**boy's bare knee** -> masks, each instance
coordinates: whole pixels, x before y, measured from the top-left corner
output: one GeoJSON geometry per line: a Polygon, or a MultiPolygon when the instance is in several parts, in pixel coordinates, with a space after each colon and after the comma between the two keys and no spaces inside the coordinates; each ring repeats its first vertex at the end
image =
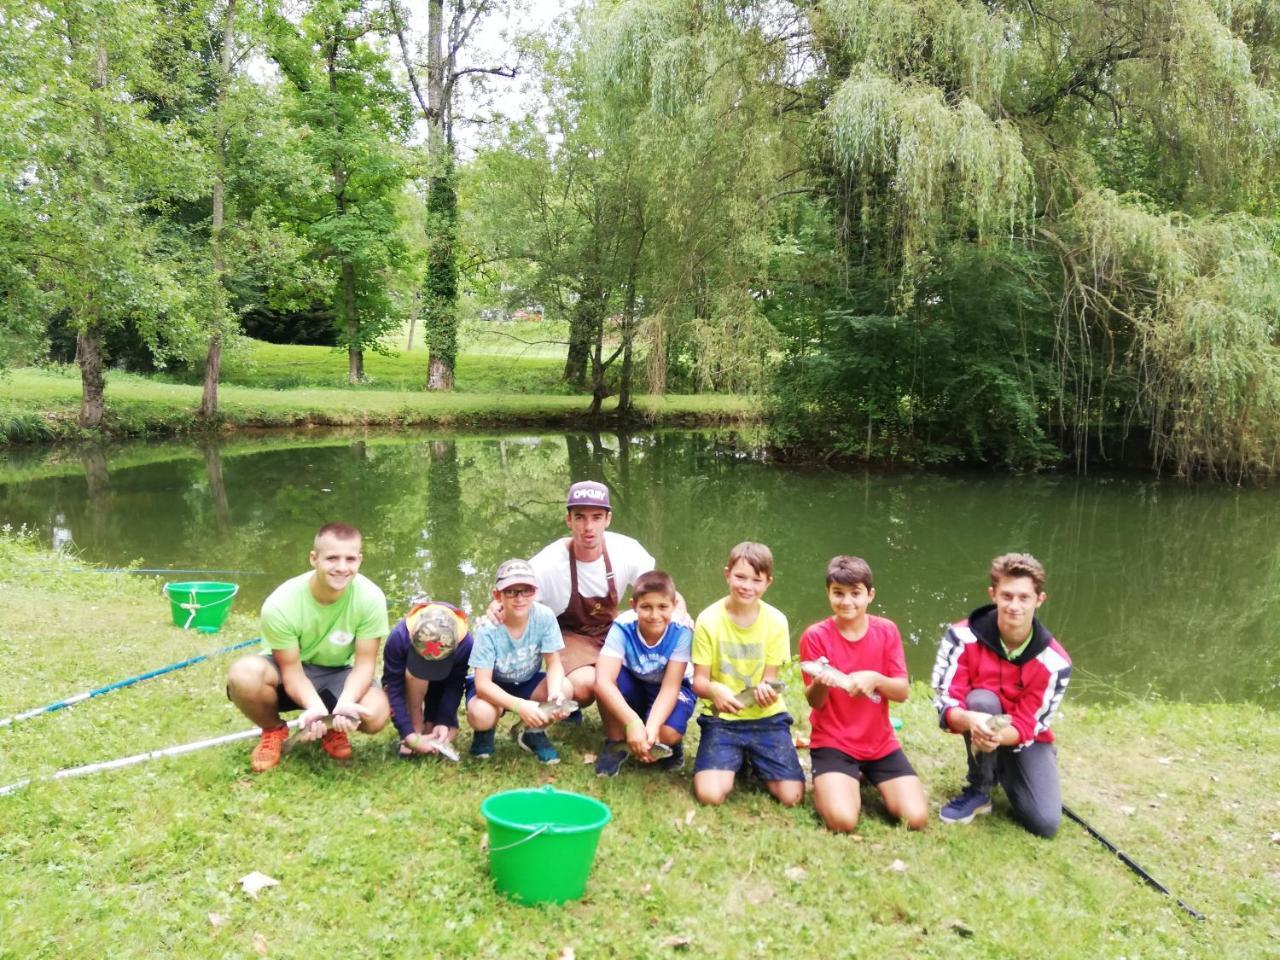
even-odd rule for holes
{"type": "Polygon", "coordinates": [[[269,685],[267,674],[268,665],[262,657],[254,655],[240,658],[232,664],[228,671],[227,682],[228,694],[234,698],[251,696],[269,685]]]}
{"type": "Polygon", "coordinates": [[[826,811],[821,814],[825,827],[829,830],[836,833],[850,833],[855,830],[859,819],[857,812],[841,811],[826,811]]]}
{"type": "Polygon", "coordinates": [[[792,781],[779,781],[769,785],[770,792],[778,802],[787,807],[795,807],[803,801],[804,791],[803,783],[792,781]]]}
{"type": "Polygon", "coordinates": [[[699,803],[709,806],[718,806],[724,803],[727,798],[730,791],[713,788],[700,788],[695,786],[695,797],[699,803]]]}

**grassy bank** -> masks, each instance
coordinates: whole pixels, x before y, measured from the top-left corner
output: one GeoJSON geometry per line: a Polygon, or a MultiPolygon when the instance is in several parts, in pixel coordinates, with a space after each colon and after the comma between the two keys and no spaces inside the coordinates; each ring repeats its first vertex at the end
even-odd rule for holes
{"type": "MultiPolygon", "coordinates": [[[[1209,919],[1197,924],[1140,882],[1078,827],[1066,822],[1056,841],[1036,841],[998,813],[974,825],[911,834],[882,820],[874,803],[855,837],[831,837],[817,826],[810,806],[786,812],[757,792],[739,793],[721,810],[697,809],[690,796],[690,777],[627,769],[613,781],[598,781],[583,758],[597,749],[598,723],[593,711],[582,729],[556,730],[564,760],[557,768],[540,768],[504,740],[492,765],[405,764],[392,757],[391,737],[357,738],[354,763],[337,768],[316,749],[301,748],[269,775],[250,776],[245,743],[75,780],[37,784],[0,800],[0,957],[162,956],[557,957],[568,946],[580,957],[814,957],[1176,957],[1273,955],[1280,940],[1280,846],[1271,837],[1280,826],[1280,738],[1274,716],[1252,705],[1136,703],[1104,708],[1075,706],[1068,697],[1060,723],[1066,801],[1209,919]],[[494,791],[547,783],[599,797],[612,807],[585,900],[562,907],[522,908],[495,896],[489,885],[480,801],[494,791]],[[236,882],[256,869],[280,881],[252,900],[236,882]]],[[[255,623],[243,610],[214,638],[173,629],[156,581],[88,572],[6,535],[0,537],[1,716],[253,635],[255,623]]],[[[228,655],[0,732],[0,784],[66,767],[196,740],[247,727],[221,694],[228,655]]],[[[963,777],[959,743],[938,731],[923,688],[902,708],[904,745],[937,803],[963,777]]]]}
{"type": "MultiPolygon", "coordinates": [[[[453,392],[448,394],[338,387],[305,387],[283,390],[227,385],[219,389],[221,428],[240,429],[310,426],[430,426],[446,428],[559,425],[585,423],[589,399],[579,395],[453,392]]],[[[80,402],[80,381],[75,369],[16,369],[0,380],[0,442],[34,442],[79,438],[83,435],[76,423],[80,402]]],[[[208,429],[195,415],[201,398],[199,386],[164,382],[140,376],[114,372],[107,374],[105,434],[116,437],[185,435],[208,429]]],[[[755,419],[759,408],[750,398],[721,395],[637,396],[634,415],[643,424],[712,424],[755,419]]],[[[607,399],[603,409],[606,415],[616,412],[616,398],[607,399]]]]}

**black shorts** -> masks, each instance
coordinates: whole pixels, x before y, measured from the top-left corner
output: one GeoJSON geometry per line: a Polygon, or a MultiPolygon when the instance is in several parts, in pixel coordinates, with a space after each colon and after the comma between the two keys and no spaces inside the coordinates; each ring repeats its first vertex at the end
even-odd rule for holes
{"type": "Polygon", "coordinates": [[[859,761],[835,747],[817,747],[810,750],[812,774],[814,778],[827,773],[841,773],[860,781],[865,780],[876,786],[884,782],[906,776],[917,776],[901,747],[884,757],[872,760],[859,761]]]}

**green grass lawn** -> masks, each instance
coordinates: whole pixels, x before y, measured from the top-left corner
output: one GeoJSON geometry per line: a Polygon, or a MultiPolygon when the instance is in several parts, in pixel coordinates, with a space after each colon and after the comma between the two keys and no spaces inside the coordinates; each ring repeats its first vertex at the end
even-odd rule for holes
{"type": "MultiPolygon", "coordinates": [[[[311,386],[282,389],[230,385],[220,388],[220,412],[223,427],[343,426],[389,426],[480,427],[564,424],[584,420],[590,400],[582,395],[521,393],[498,388],[491,393],[429,393],[424,391],[311,386]]],[[[0,379],[0,438],[16,443],[76,438],[81,391],[78,373],[72,368],[13,370],[0,379]]],[[[106,411],[105,433],[115,436],[161,436],[198,431],[204,427],[196,417],[201,387],[109,371],[105,393],[106,411]]],[[[635,413],[642,422],[681,424],[728,422],[758,418],[759,406],[752,398],[719,394],[644,396],[635,398],[635,413]]],[[[616,397],[607,399],[603,409],[607,414],[616,408],[616,397]]]]}
{"type": "MultiPolygon", "coordinates": [[[[596,780],[586,758],[599,748],[595,711],[581,729],[555,729],[564,762],[544,769],[504,740],[489,765],[400,762],[389,734],[356,740],[353,764],[335,766],[315,747],[302,747],[267,775],[248,773],[248,742],[73,780],[39,782],[0,801],[0,958],[101,957],[560,957],[714,957],[1043,958],[1274,957],[1280,939],[1279,732],[1274,715],[1252,705],[1143,702],[1084,708],[1067,697],[1059,723],[1065,800],[1125,851],[1209,918],[1197,924],[1133,876],[1117,859],[1070,822],[1050,843],[1030,837],[1008,819],[1006,807],[972,825],[910,833],[885,821],[872,800],[856,836],[829,836],[816,822],[811,806],[784,811],[759,791],[741,791],[720,809],[699,809],[690,796],[690,776],[626,768],[616,780],[596,780]],[[492,792],[547,783],[600,798],[612,808],[584,900],[559,907],[521,907],[491,889],[479,803],[492,792]],[[253,899],[237,881],[256,869],[280,882],[253,899]]],[[[257,624],[243,609],[214,637],[177,631],[155,580],[74,571],[80,564],[0,534],[0,656],[0,717],[253,635],[257,624]]],[[[0,784],[67,767],[201,739],[247,727],[222,694],[226,656],[0,731],[0,784]]],[[[960,784],[963,768],[959,741],[939,731],[923,687],[902,707],[904,745],[937,803],[960,784]]]]}

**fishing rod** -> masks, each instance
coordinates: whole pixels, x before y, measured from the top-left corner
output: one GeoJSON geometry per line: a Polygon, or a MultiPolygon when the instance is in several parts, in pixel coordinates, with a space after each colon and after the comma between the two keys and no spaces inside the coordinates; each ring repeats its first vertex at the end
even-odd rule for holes
{"type": "Polygon", "coordinates": [[[1064,803],[1061,809],[1066,816],[1084,828],[1090,835],[1121,860],[1126,866],[1155,890],[1171,898],[1185,911],[1196,920],[1202,921],[1207,918],[1175,895],[1171,891],[1156,880],[1131,858],[1108,840],[1093,827],[1064,803]]]}
{"type": "MultiPolygon", "coordinates": [[[[131,574],[162,574],[268,576],[268,572],[260,571],[203,569],[151,568],[89,567],[91,568],[70,568],[64,572],[83,573],[131,574]]],[[[60,572],[55,568],[42,568],[36,572],[60,572]]]]}
{"type": "MultiPolygon", "coordinates": [[[[46,782],[83,776],[107,770],[118,769],[139,764],[152,759],[176,756],[261,735],[261,728],[256,727],[249,729],[177,746],[150,751],[112,760],[97,762],[76,767],[66,768],[47,775],[26,778],[0,787],[0,796],[12,794],[35,782],[46,782]]],[[[290,728],[296,727],[301,718],[297,718],[287,723],[290,728]]]]}
{"type": "Polygon", "coordinates": [[[0,728],[43,714],[63,709],[92,698],[165,674],[196,664],[217,655],[243,648],[261,641],[261,637],[255,637],[112,683],[39,707],[11,716],[0,719],[0,728]]]}

